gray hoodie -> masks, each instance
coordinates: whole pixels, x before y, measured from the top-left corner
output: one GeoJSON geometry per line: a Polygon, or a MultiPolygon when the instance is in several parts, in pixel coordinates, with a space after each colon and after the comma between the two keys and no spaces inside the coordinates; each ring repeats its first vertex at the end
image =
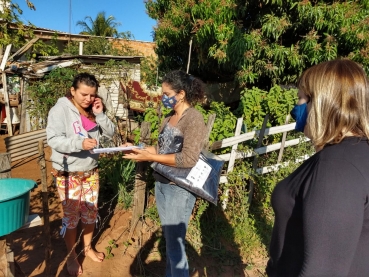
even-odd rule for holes
{"type": "Polygon", "coordinates": [[[63,97],[58,99],[57,103],[51,109],[48,115],[48,121],[46,129],[48,145],[52,148],[52,156],[51,154],[52,165],[55,169],[69,172],[80,171],[87,171],[97,167],[98,154],[93,154],[88,150],[83,150],[82,145],[84,137],[79,134],[80,133],[87,137],[96,139],[99,144],[100,134],[112,138],[115,127],[109,118],[103,113],[95,114],[97,126],[87,132],[82,126],[81,118],[78,110],[67,97],[63,97]]]}

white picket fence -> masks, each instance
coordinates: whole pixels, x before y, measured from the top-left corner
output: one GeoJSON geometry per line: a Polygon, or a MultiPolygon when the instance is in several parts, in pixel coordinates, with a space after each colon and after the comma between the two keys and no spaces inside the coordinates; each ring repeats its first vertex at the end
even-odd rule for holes
{"type": "MultiPolygon", "coordinates": [[[[220,176],[220,184],[224,183],[228,183],[227,176],[233,169],[236,160],[252,157],[274,151],[279,151],[279,155],[275,164],[270,165],[260,168],[255,168],[256,173],[263,174],[278,170],[282,167],[288,166],[290,162],[298,163],[309,158],[308,155],[296,158],[295,161],[285,162],[281,163],[282,156],[284,148],[293,146],[305,141],[309,141],[308,137],[299,138],[286,141],[287,132],[295,129],[295,123],[286,124],[281,126],[272,127],[246,133],[240,135],[243,122],[243,118],[238,118],[234,137],[228,138],[215,142],[211,145],[211,150],[214,150],[232,146],[231,152],[229,153],[217,155],[222,159],[229,162],[225,175],[220,176]],[[237,150],[240,143],[257,138],[263,137],[269,135],[277,134],[279,133],[283,133],[282,140],[281,142],[257,148],[244,152],[237,150]]],[[[226,208],[227,201],[223,201],[223,209],[226,208]]],[[[228,190],[225,191],[225,196],[228,196],[228,190]]],[[[286,122],[288,122],[288,118],[287,116],[286,122]]]]}

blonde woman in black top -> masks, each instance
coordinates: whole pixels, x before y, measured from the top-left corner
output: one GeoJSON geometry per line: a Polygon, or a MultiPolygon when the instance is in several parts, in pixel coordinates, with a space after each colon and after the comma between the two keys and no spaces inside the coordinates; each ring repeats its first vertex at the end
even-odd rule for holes
{"type": "Polygon", "coordinates": [[[270,258],[266,269],[268,276],[306,276],[310,277],[369,276],[369,146],[368,142],[369,130],[369,88],[368,79],[362,67],[351,60],[335,60],[322,63],[310,68],[303,73],[298,83],[299,101],[292,113],[297,123],[315,146],[317,153],[307,160],[294,172],[276,186],[272,195],[272,204],[275,214],[275,220],[270,247],[270,258]]]}

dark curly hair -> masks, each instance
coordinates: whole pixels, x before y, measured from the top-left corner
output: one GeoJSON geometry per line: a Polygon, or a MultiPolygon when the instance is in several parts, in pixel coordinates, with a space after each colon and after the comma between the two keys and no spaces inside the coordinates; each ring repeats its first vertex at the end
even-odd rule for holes
{"type": "Polygon", "coordinates": [[[171,86],[172,89],[177,93],[182,90],[186,93],[185,99],[192,105],[199,102],[203,102],[205,95],[205,86],[203,82],[199,79],[180,70],[175,70],[167,73],[162,79],[162,83],[165,83],[171,86]]]}

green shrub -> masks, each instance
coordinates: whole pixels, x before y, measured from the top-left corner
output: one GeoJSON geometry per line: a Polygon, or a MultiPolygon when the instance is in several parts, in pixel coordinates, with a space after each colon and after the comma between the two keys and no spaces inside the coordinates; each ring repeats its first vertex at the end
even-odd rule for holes
{"type": "Polygon", "coordinates": [[[125,209],[127,209],[131,207],[133,199],[134,188],[135,178],[135,163],[131,160],[127,160],[122,158],[123,153],[118,153],[114,154],[102,155],[99,160],[100,184],[100,201],[107,201],[111,199],[115,196],[117,196],[117,201],[118,205],[125,209]]]}
{"type": "Polygon", "coordinates": [[[249,131],[261,129],[266,114],[269,114],[269,118],[267,127],[276,126],[285,124],[286,117],[292,109],[296,102],[297,98],[297,89],[290,89],[286,90],[276,85],[271,88],[269,92],[254,87],[251,89],[246,89],[242,91],[239,105],[235,111],[236,117],[243,117],[244,123],[249,131]]]}
{"type": "Polygon", "coordinates": [[[34,120],[36,129],[41,128],[45,128],[47,123],[47,118],[49,110],[54,106],[59,98],[65,96],[66,92],[70,89],[74,76],[79,72],[75,69],[71,68],[59,68],[54,70],[53,70],[41,80],[36,81],[31,83],[27,90],[29,94],[28,97],[32,101],[28,108],[30,115],[29,116],[39,120],[34,120]],[[41,126],[36,126],[39,124],[41,126]]]}

